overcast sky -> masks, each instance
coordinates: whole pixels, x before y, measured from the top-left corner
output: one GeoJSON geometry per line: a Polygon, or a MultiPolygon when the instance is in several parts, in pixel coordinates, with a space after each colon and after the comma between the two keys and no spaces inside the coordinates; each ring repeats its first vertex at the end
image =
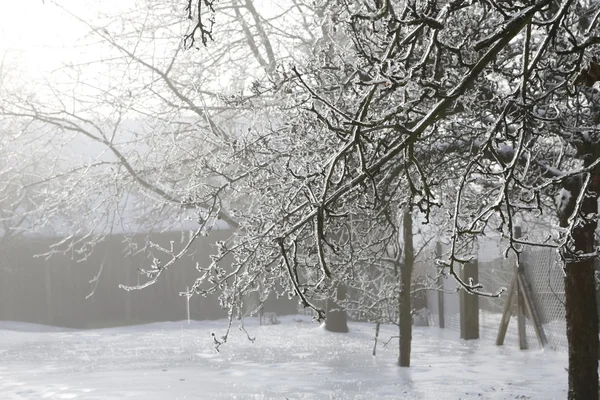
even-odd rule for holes
{"type": "Polygon", "coordinates": [[[78,16],[89,21],[93,20],[100,5],[111,9],[124,3],[120,0],[106,0],[100,3],[92,0],[2,0],[0,4],[0,57],[10,61],[12,65],[17,65],[23,77],[32,75],[37,77],[42,72],[48,72],[59,67],[62,61],[76,56],[82,52],[89,49],[79,45],[82,37],[89,31],[87,27],[60,7],[61,6],[78,16]]]}

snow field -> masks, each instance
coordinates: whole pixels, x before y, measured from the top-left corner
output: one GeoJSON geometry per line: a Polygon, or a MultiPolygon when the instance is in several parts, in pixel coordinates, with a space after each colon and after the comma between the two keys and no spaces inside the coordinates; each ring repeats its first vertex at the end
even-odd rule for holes
{"type": "Polygon", "coordinates": [[[0,399],[291,399],[565,399],[567,386],[567,355],[551,351],[520,351],[513,346],[496,347],[491,340],[461,341],[456,332],[430,327],[415,327],[413,334],[412,368],[396,367],[397,337],[384,348],[383,343],[398,333],[395,326],[382,326],[376,358],[372,356],[374,324],[350,323],[350,334],[329,333],[304,316],[282,317],[280,325],[261,326],[254,320],[246,321],[246,328],[255,341],[250,341],[234,326],[229,342],[215,352],[210,333],[221,336],[226,326],[225,321],[171,322],[120,328],[89,330],[66,330],[30,324],[0,322],[0,399]]]}

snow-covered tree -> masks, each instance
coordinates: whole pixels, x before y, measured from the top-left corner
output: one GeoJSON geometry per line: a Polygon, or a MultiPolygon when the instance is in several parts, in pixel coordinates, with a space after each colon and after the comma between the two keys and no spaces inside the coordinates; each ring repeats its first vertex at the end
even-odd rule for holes
{"type": "MultiPolygon", "coordinates": [[[[593,260],[597,257],[595,236],[600,188],[596,63],[593,58],[598,50],[598,1],[475,2],[469,1],[371,1],[325,2],[322,37],[341,37],[316,51],[310,65],[288,68],[287,75],[296,87],[285,112],[288,129],[260,146],[261,151],[285,156],[265,169],[268,180],[286,188],[270,194],[249,217],[255,229],[242,236],[230,250],[237,256],[234,272],[221,274],[216,283],[230,300],[259,279],[266,285],[279,270],[287,271],[288,284],[305,305],[312,306],[311,297],[343,283],[351,285],[356,280],[357,254],[382,251],[390,224],[381,223],[383,214],[400,206],[417,207],[428,216],[437,206],[449,212],[452,222],[451,249],[445,260],[448,270],[469,294],[494,295],[475,282],[462,282],[456,272],[470,257],[460,244],[493,229],[499,231],[510,240],[510,249],[518,254],[524,244],[555,247],[564,257],[569,352],[569,398],[598,398],[597,356],[598,336],[593,260]],[[552,213],[562,234],[541,242],[513,237],[513,226],[519,214],[552,213]],[[359,229],[354,222],[358,215],[372,219],[371,243],[338,234],[359,229]],[[549,204],[559,190],[562,195],[558,210],[549,204]]],[[[187,38],[205,36],[200,19],[193,20],[200,29],[187,38]]],[[[208,2],[189,2],[199,8],[208,2]]]]}
{"type": "MultiPolygon", "coordinates": [[[[88,70],[94,84],[83,78],[81,64],[73,65],[68,83],[38,95],[39,102],[2,96],[3,116],[30,119],[54,126],[64,133],[85,136],[104,149],[82,165],[111,164],[118,189],[130,183],[154,201],[147,203],[157,214],[165,203],[197,209],[203,221],[230,220],[239,228],[233,240],[221,243],[211,265],[199,266],[200,275],[192,290],[199,294],[220,293],[222,305],[231,309],[232,318],[242,314],[245,296],[255,291],[263,301],[270,293],[298,297],[301,304],[324,316],[320,301],[333,297],[339,288],[369,290],[369,270],[383,262],[399,242],[402,217],[418,209],[426,221],[448,222],[451,245],[442,262],[467,293],[495,296],[498,289],[462,281],[457,272],[470,257],[468,242],[490,230],[501,232],[517,255],[524,245],[555,247],[564,257],[569,356],[569,398],[598,398],[598,327],[594,281],[600,153],[598,127],[597,68],[599,2],[588,0],[551,0],[505,2],[455,0],[291,1],[275,8],[268,2],[194,0],[163,2],[147,0],[147,19],[135,9],[126,17],[90,26],[94,40],[100,39],[107,49],[97,68],[88,70]],[[542,241],[513,237],[513,225],[536,213],[552,214],[559,234],[542,241]],[[117,135],[131,116],[151,118],[142,137],[117,135]],[[182,36],[187,51],[165,44],[182,36]],[[181,25],[180,6],[191,25],[181,25]],[[560,191],[558,209],[551,203],[560,191]],[[245,128],[229,129],[228,121],[245,128]]],[[[406,280],[396,281],[390,273],[389,286],[406,295],[406,280]]],[[[149,270],[150,283],[166,269],[159,263],[149,270]]],[[[372,305],[382,299],[375,293],[372,305]]]]}

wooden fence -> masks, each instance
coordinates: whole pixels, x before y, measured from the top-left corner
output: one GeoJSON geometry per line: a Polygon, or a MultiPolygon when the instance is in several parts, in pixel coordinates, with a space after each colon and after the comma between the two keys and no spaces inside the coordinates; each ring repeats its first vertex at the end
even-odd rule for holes
{"type": "MultiPolygon", "coordinates": [[[[158,282],[148,288],[128,292],[119,288],[119,284],[132,285],[144,281],[145,277],[139,275],[138,268],[148,268],[153,261],[150,250],[127,256],[123,235],[110,236],[96,246],[92,254],[83,261],[77,262],[77,254],[57,254],[48,259],[35,256],[47,251],[51,244],[57,242],[57,238],[38,238],[0,243],[0,320],[20,321],[77,328],[91,328],[152,322],[182,320],[187,318],[186,299],[178,294],[193,284],[199,273],[196,269],[196,262],[206,266],[210,261],[209,255],[215,253],[214,242],[224,240],[231,235],[231,231],[213,231],[209,237],[199,239],[186,255],[161,276],[158,282]],[[98,281],[89,283],[98,275],[98,281]]],[[[193,296],[190,300],[190,318],[197,320],[226,318],[227,312],[221,308],[216,295],[207,297],[193,296]]],[[[150,235],[152,241],[169,249],[172,240],[176,249],[182,247],[180,232],[150,235]]],[[[281,314],[295,313],[297,301],[280,299],[266,310],[281,314]]],[[[133,235],[132,242],[142,249],[150,236],[144,234],[133,235]]]]}

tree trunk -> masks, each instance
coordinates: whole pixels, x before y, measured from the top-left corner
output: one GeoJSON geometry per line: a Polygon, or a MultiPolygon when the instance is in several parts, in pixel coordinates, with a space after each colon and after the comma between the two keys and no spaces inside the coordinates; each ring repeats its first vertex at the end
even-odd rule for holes
{"type": "Polygon", "coordinates": [[[326,311],[325,328],[328,331],[333,332],[346,333],[349,331],[347,323],[347,315],[345,311],[339,307],[338,301],[342,301],[346,299],[346,287],[343,285],[337,285],[335,299],[330,297],[327,301],[326,311]]]}
{"type": "MultiPolygon", "coordinates": [[[[566,262],[565,292],[566,302],[566,320],[569,355],[568,384],[569,382],[568,400],[598,400],[598,359],[599,351],[598,328],[598,319],[594,271],[594,259],[586,258],[580,261],[574,260],[566,262]]],[[[576,252],[589,253],[593,252],[595,248],[595,231],[598,223],[592,219],[586,221],[573,229],[572,235],[574,240],[573,247],[576,252]]],[[[598,193],[600,180],[598,176],[593,176],[590,187],[583,202],[581,212],[583,216],[598,213],[598,193]]],[[[579,190],[568,188],[571,193],[571,204],[563,215],[560,216],[562,227],[568,226],[568,218],[573,211],[579,190]]]]}
{"type": "Polygon", "coordinates": [[[409,367],[410,363],[412,331],[411,282],[414,258],[412,223],[412,214],[410,208],[404,211],[403,222],[404,244],[404,264],[400,269],[400,285],[399,308],[399,365],[403,367],[409,367]]]}
{"type": "MultiPolygon", "coordinates": [[[[565,288],[567,337],[569,346],[569,392],[568,396],[569,400],[582,399],[598,399],[598,352],[599,348],[598,335],[598,322],[595,281],[594,275],[595,271],[593,259],[589,258],[580,262],[569,262],[566,266],[565,288]]],[[[576,249],[588,253],[594,249],[594,232],[596,224],[589,223],[580,228],[576,228],[573,234],[576,249]]]]}
{"type": "Polygon", "coordinates": [[[568,396],[569,400],[590,399],[598,399],[598,320],[596,306],[596,296],[593,259],[589,259],[584,262],[567,264],[565,283],[566,307],[567,335],[569,346],[569,392],[568,396]]]}

